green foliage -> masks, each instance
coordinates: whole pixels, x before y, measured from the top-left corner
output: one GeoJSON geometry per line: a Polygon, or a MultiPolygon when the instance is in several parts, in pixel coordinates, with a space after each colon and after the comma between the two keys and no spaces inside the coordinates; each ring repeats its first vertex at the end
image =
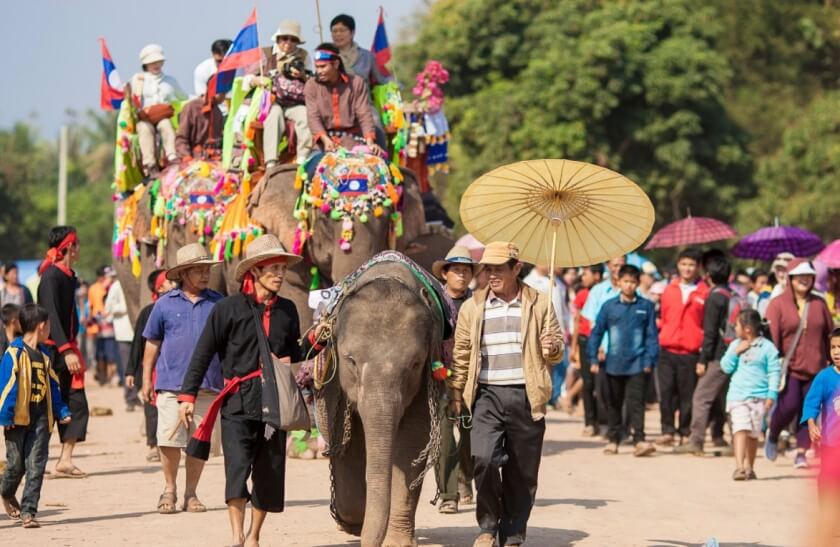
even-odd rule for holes
{"type": "MultiPolygon", "coordinates": [[[[48,230],[56,224],[58,165],[58,142],[42,139],[27,124],[19,123],[10,129],[0,129],[0,259],[40,259],[46,251],[48,230]]],[[[67,223],[77,227],[82,245],[81,257],[77,269],[83,276],[91,278],[96,267],[111,262],[110,244],[113,226],[113,205],[111,199],[111,188],[115,121],[113,116],[88,111],[83,122],[71,114],[68,148],[68,196],[67,223]]]]}
{"type": "Polygon", "coordinates": [[[828,240],[840,238],[840,222],[837,215],[840,210],[840,92],[833,92],[814,101],[800,117],[799,121],[784,133],[782,145],[778,152],[761,163],[756,177],[760,182],[760,192],[756,199],[742,206],[739,226],[745,230],[752,230],[771,223],[777,215],[783,224],[806,226],[826,236],[828,240]]]}
{"type": "Polygon", "coordinates": [[[736,200],[752,195],[751,159],[746,149],[746,135],[730,119],[723,103],[724,91],[732,75],[727,59],[713,48],[721,29],[714,10],[686,0],[624,1],[569,0],[564,2],[473,0],[435,3],[421,24],[418,41],[397,51],[408,64],[428,57],[442,61],[452,75],[446,107],[456,141],[452,151],[453,171],[446,203],[454,213],[461,193],[476,176],[506,162],[539,157],[562,157],[594,162],[620,171],[638,182],[652,197],[660,222],[683,216],[689,206],[695,214],[709,214],[728,219],[734,214],[736,200]]]}

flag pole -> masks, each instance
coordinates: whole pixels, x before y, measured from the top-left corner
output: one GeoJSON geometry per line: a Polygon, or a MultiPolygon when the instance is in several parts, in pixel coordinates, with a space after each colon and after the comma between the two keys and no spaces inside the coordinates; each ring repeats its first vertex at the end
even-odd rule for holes
{"type": "MultiPolygon", "coordinates": [[[[264,66],[263,57],[261,53],[260,56],[259,64],[260,70],[260,77],[263,78],[264,76],[264,66]]],[[[256,23],[257,15],[257,0],[254,0],[254,7],[255,21],[256,23]]],[[[258,24],[257,27],[258,29],[258,24]]]]}
{"type": "Polygon", "coordinates": [[[320,0],[315,0],[317,18],[318,22],[318,27],[320,42],[324,42],[322,22],[321,18],[320,5],[320,0]]]}

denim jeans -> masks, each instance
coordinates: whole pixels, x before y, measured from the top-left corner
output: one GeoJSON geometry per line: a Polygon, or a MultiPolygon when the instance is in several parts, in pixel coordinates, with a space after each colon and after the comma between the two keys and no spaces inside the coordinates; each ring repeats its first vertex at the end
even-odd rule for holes
{"type": "Polygon", "coordinates": [[[552,394],[549,403],[553,405],[557,403],[558,400],[564,392],[565,379],[568,367],[568,360],[565,352],[563,359],[552,367],[551,373],[552,385],[552,394]]]}
{"type": "Polygon", "coordinates": [[[48,458],[48,448],[50,435],[48,417],[45,409],[31,416],[30,426],[17,426],[5,429],[6,454],[7,464],[0,487],[0,494],[4,498],[13,498],[25,474],[26,482],[20,502],[22,514],[36,516],[45,471],[48,458]]]}

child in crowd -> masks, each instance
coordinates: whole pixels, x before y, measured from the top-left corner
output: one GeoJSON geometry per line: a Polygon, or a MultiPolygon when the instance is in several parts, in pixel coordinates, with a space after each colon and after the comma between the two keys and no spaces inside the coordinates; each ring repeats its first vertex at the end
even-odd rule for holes
{"type": "Polygon", "coordinates": [[[633,430],[634,456],[638,457],[651,455],[656,449],[652,444],[645,441],[644,424],[646,380],[651,373],[658,357],[659,347],[654,305],[648,300],[636,295],[640,279],[640,269],[631,265],[623,265],[619,271],[618,278],[619,296],[606,301],[598,315],[588,343],[588,352],[593,372],[597,373],[598,353],[604,335],[609,335],[609,345],[606,358],[608,429],[608,445],[604,450],[604,454],[613,455],[618,453],[622,427],[622,411],[625,406],[633,430]]]}
{"type": "Polygon", "coordinates": [[[830,335],[830,353],[832,365],[822,370],[815,378],[804,401],[801,423],[807,423],[812,442],[820,447],[821,463],[818,482],[820,499],[820,513],[818,525],[815,529],[815,538],[812,545],[819,546],[835,545],[836,538],[840,535],[840,471],[840,329],[834,329],[830,335]],[[821,422],[821,428],[817,422],[819,417],[821,422]]]}
{"type": "Polygon", "coordinates": [[[734,441],[734,451],[736,466],[732,479],[738,481],[757,479],[754,469],[754,465],[758,443],[765,416],[777,399],[781,375],[781,364],[777,349],[771,341],[761,336],[761,318],[756,310],[748,309],[740,312],[735,325],[736,339],[729,346],[720,363],[721,368],[724,373],[731,375],[727,396],[727,405],[734,441]]]}
{"type": "Polygon", "coordinates": [[[12,341],[16,338],[21,335],[19,319],[20,306],[13,304],[4,304],[0,310],[0,321],[2,321],[2,331],[0,331],[0,354],[4,353],[12,341]]]}
{"type": "Polygon", "coordinates": [[[7,464],[0,486],[0,493],[5,511],[12,518],[21,520],[24,528],[39,528],[39,523],[35,520],[48,454],[49,438],[57,415],[61,424],[70,423],[71,413],[61,397],[58,378],[52,368],[47,349],[43,344],[49,339],[50,327],[48,312],[36,304],[26,304],[21,309],[19,319],[23,336],[13,340],[0,362],[0,423],[4,428],[7,464]],[[17,501],[15,494],[25,474],[26,480],[21,503],[17,501]]]}

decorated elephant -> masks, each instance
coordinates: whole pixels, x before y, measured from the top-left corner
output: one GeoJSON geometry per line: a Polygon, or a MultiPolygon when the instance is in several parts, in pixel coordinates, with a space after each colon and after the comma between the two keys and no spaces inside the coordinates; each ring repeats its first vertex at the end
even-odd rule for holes
{"type": "Polygon", "coordinates": [[[415,514],[425,471],[437,460],[439,449],[437,402],[442,385],[433,374],[447,323],[438,293],[413,265],[399,262],[382,262],[372,265],[351,282],[345,281],[345,293],[329,316],[328,324],[332,325],[332,340],[322,355],[327,363],[319,377],[328,378],[317,396],[317,409],[322,432],[326,432],[331,461],[332,498],[331,513],[341,528],[352,535],[360,535],[362,546],[415,546],[415,514]]]}

